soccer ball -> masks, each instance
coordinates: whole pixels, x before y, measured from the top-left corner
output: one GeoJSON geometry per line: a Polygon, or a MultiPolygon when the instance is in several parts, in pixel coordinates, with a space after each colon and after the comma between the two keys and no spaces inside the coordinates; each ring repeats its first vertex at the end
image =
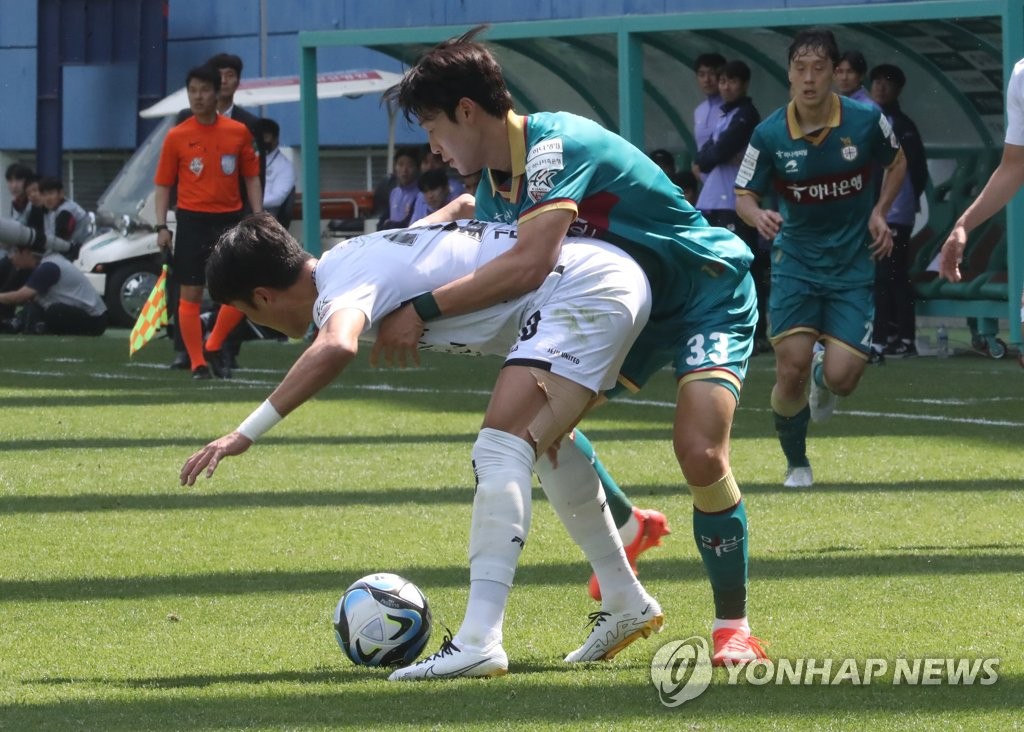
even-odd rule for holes
{"type": "Polygon", "coordinates": [[[414,662],[430,639],[432,623],[430,610],[426,598],[416,585],[395,574],[379,573],[361,578],[351,585],[342,596],[335,609],[333,618],[336,640],[343,651],[354,664],[369,666],[402,666],[414,662]]]}

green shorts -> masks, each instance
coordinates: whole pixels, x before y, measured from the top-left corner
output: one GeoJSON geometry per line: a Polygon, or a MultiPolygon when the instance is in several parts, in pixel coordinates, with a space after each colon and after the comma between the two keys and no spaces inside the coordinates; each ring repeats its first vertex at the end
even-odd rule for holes
{"type": "Polygon", "coordinates": [[[768,307],[769,319],[769,339],[774,342],[796,332],[810,332],[836,340],[863,354],[869,354],[872,338],[874,311],[873,287],[869,285],[846,288],[838,288],[772,272],[768,307]]]}
{"type": "Polygon", "coordinates": [[[651,319],[627,355],[620,374],[619,383],[607,396],[613,396],[625,389],[636,392],[655,373],[667,364],[672,364],[680,385],[692,380],[712,380],[728,388],[739,401],[739,394],[753,348],[753,336],[757,318],[756,294],[752,277],[746,271],[740,278],[724,276],[712,277],[699,273],[694,275],[692,294],[686,307],[674,317],[656,321],[651,319]]]}

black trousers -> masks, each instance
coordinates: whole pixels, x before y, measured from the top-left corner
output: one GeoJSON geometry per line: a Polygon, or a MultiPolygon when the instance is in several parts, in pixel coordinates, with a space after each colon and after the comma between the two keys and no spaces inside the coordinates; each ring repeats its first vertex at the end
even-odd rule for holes
{"type": "Polygon", "coordinates": [[[758,319],[755,331],[755,339],[762,339],[766,337],[767,325],[767,309],[770,287],[770,277],[771,263],[770,252],[759,247],[757,230],[744,222],[734,210],[724,209],[701,211],[711,225],[728,229],[735,234],[746,243],[754,255],[750,270],[754,281],[758,304],[758,319]]]}
{"type": "Polygon", "coordinates": [[[888,340],[898,338],[913,343],[916,336],[915,292],[909,276],[909,252],[913,226],[890,224],[894,244],[891,256],[877,261],[874,290],[875,310],[873,342],[884,345],[888,340]]]}

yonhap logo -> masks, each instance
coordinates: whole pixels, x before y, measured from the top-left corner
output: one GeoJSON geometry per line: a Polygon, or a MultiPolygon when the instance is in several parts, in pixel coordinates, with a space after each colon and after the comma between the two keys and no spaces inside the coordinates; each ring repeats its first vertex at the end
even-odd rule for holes
{"type": "Polygon", "coordinates": [[[712,669],[707,640],[701,637],[696,636],[681,640],[674,640],[663,645],[655,654],[651,662],[651,679],[658,691],[660,702],[667,707],[676,707],[701,695],[709,687],[712,676],[712,669]]]}

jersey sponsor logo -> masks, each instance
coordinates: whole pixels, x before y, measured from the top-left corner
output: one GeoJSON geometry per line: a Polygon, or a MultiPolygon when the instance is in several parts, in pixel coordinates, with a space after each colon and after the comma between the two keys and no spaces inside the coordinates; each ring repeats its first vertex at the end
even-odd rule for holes
{"type": "Polygon", "coordinates": [[[231,175],[235,172],[237,164],[237,156],[233,154],[225,154],[221,156],[221,166],[222,172],[226,175],[231,175]]]}
{"type": "Polygon", "coordinates": [[[415,244],[418,239],[420,234],[425,232],[423,228],[419,228],[410,230],[404,229],[397,229],[384,234],[383,238],[401,246],[411,246],[415,244]]]}
{"type": "Polygon", "coordinates": [[[555,138],[537,143],[527,152],[526,161],[527,193],[530,199],[535,202],[542,200],[551,190],[553,186],[552,181],[555,175],[564,168],[563,149],[561,138],[555,138]]]}
{"type": "Polygon", "coordinates": [[[806,157],[809,152],[805,149],[799,149],[795,150],[776,150],[775,155],[781,159],[788,159],[806,157]]]}
{"type": "Polygon", "coordinates": [[[798,164],[796,160],[792,159],[786,161],[784,165],[784,171],[788,174],[795,174],[798,170],[798,164]]]}
{"type": "Polygon", "coordinates": [[[856,170],[835,175],[797,181],[786,181],[776,180],[775,187],[777,192],[789,201],[798,204],[812,204],[836,201],[859,195],[865,188],[869,170],[868,165],[856,170]]]}
{"type": "Polygon", "coordinates": [[[200,176],[204,168],[204,164],[201,157],[194,157],[190,162],[189,169],[196,177],[200,176]]]}
{"type": "Polygon", "coordinates": [[[841,137],[841,144],[842,142],[841,154],[844,159],[849,162],[853,162],[858,157],[858,149],[853,143],[851,138],[847,137],[841,137]]]}
{"type": "Polygon", "coordinates": [[[755,172],[757,163],[759,156],[759,150],[752,146],[748,145],[736,177],[735,186],[740,188],[745,187],[749,184],[755,172]]]}

